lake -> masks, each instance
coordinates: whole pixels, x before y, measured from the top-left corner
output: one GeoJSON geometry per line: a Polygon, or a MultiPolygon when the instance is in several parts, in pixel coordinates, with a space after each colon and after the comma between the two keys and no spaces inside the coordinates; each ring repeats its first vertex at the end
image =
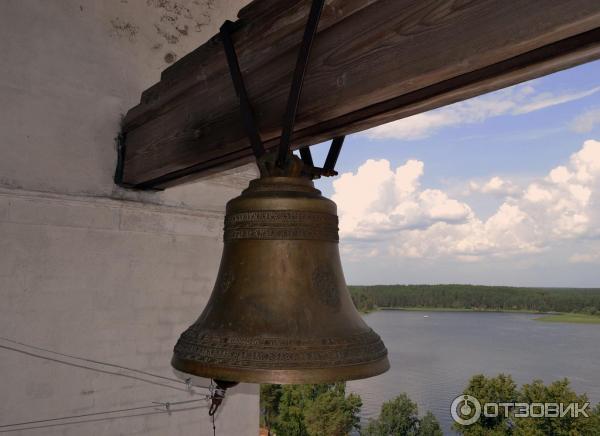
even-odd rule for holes
{"type": "Polygon", "coordinates": [[[567,377],[576,393],[587,393],[593,406],[600,401],[600,324],[543,323],[532,320],[539,315],[512,313],[466,312],[434,312],[383,310],[366,315],[365,320],[382,338],[388,349],[391,368],[387,373],[368,379],[348,382],[348,390],[359,394],[363,401],[361,416],[364,421],[377,416],[382,403],[405,391],[418,405],[421,417],[427,409],[432,411],[440,422],[445,434],[452,435],[450,409],[451,401],[462,392],[472,375],[482,373],[490,377],[501,373],[510,374],[519,386],[538,378],[547,383],[567,377]]]}

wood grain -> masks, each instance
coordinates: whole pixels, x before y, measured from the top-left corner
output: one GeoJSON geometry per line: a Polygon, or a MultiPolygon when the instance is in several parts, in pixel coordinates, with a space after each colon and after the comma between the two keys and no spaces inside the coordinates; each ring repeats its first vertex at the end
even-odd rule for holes
{"type": "MultiPolygon", "coordinates": [[[[332,0],[326,4],[309,64],[293,138],[294,146],[314,144],[337,135],[354,132],[565,68],[600,57],[600,2],[592,0],[551,1],[449,0],[332,0]]],[[[173,186],[216,171],[237,166],[252,160],[251,150],[242,127],[237,103],[219,37],[217,36],[163,72],[160,82],[145,92],[141,103],[128,112],[124,124],[126,150],[122,183],[143,188],[173,186]]],[[[239,28],[233,35],[249,95],[255,110],[262,138],[268,148],[278,144],[282,118],[299,43],[309,5],[305,0],[255,1],[239,13],[239,28]]]]}

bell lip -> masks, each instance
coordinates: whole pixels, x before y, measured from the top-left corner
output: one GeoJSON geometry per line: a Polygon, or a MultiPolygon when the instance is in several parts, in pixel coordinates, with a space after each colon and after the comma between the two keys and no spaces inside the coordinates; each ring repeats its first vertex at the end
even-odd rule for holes
{"type": "Polygon", "coordinates": [[[387,355],[375,360],[358,364],[325,368],[285,369],[252,369],[217,367],[202,364],[198,362],[178,357],[174,354],[171,363],[172,367],[182,372],[200,377],[245,383],[270,384],[313,384],[330,383],[369,378],[382,374],[389,370],[390,366],[387,355]]]}

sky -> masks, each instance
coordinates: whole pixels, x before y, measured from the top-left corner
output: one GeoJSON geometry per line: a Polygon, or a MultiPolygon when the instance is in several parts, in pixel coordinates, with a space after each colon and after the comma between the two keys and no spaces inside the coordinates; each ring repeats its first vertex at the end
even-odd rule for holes
{"type": "MultiPolygon", "coordinates": [[[[521,286],[568,287],[600,287],[600,60],[374,128],[347,137],[336,167],[338,177],[316,180],[316,186],[337,203],[340,222],[340,250],[347,283],[355,285],[368,284],[462,283],[521,286]]],[[[311,147],[316,165],[323,163],[329,143],[311,147]]]]}

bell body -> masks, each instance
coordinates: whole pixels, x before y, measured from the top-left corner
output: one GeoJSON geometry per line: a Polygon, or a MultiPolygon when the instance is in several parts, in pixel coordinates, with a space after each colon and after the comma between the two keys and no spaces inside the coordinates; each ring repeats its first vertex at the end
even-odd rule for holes
{"type": "Polygon", "coordinates": [[[335,203],[321,196],[309,179],[298,177],[265,177],[251,182],[248,189],[227,204],[224,235],[224,248],[218,276],[208,304],[196,322],[182,334],[175,347],[171,366],[183,372],[213,379],[258,383],[322,383],[370,377],[386,371],[389,367],[386,349],[379,336],[365,324],[353,304],[344,279],[338,248],[338,223],[335,203]]]}

